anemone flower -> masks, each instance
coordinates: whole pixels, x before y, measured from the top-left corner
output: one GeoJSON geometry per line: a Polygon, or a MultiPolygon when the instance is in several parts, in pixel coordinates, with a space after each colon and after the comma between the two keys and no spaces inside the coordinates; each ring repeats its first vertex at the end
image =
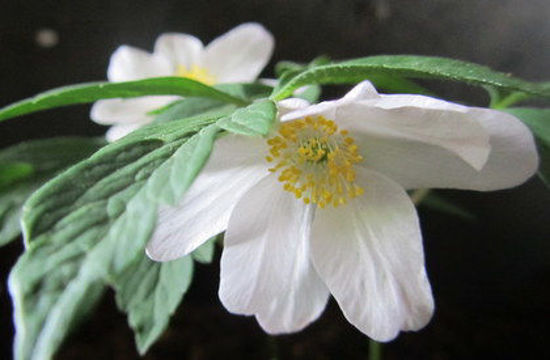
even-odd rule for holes
{"type": "Polygon", "coordinates": [[[485,191],[513,187],[527,180],[536,171],[538,159],[532,135],[516,117],[494,110],[464,106],[420,95],[380,95],[368,81],[358,85],[341,99],[309,106],[294,98],[279,103],[280,121],[268,139],[226,135],[218,140],[206,165],[177,207],[162,207],[156,229],[147,247],[147,253],[153,260],[166,261],[188,254],[214,235],[225,230],[221,267],[219,294],[222,303],[231,313],[254,315],[265,332],[276,334],[299,331],[320,316],[330,295],[334,297],[347,320],[368,336],[378,341],[390,341],[401,331],[417,330],[426,325],[433,313],[434,303],[424,264],[422,238],[416,209],[405,190],[421,188],[449,188],[485,191]]]}
{"type": "MultiPolygon", "coordinates": [[[[125,45],[118,48],[111,57],[107,73],[108,80],[113,82],[128,81],[152,77],[171,76],[180,76],[190,78],[206,84],[248,82],[254,81],[270,59],[274,43],[272,35],[260,25],[255,23],[246,23],[236,27],[228,32],[215,39],[205,47],[200,40],[191,35],[175,33],[164,34],[157,38],[152,54],[137,48],[125,45]]],[[[149,113],[178,99],[178,96],[148,96],[131,99],[113,99],[97,101],[92,108],[90,117],[98,123],[112,126],[105,135],[109,141],[113,141],[146,124],[150,123],[153,118],[149,113]]]]}

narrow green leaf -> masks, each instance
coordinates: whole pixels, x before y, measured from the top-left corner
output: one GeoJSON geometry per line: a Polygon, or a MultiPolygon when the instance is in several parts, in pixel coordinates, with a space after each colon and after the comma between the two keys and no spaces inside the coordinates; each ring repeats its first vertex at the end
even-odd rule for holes
{"type": "Polygon", "coordinates": [[[31,141],[18,144],[0,151],[0,246],[4,245],[17,238],[21,232],[20,225],[21,209],[24,202],[32,192],[63,169],[90,155],[102,146],[106,144],[105,140],[94,138],[66,137],[31,141]]]}
{"type": "Polygon", "coordinates": [[[10,274],[9,285],[14,304],[16,329],[15,356],[17,360],[38,359],[50,359],[70,330],[73,323],[80,317],[83,304],[88,304],[88,294],[98,288],[103,289],[106,284],[116,284],[116,279],[144,254],[144,248],[153,230],[156,221],[157,207],[149,198],[148,191],[149,181],[162,166],[174,156],[178,149],[202,129],[213,123],[226,114],[202,116],[145,127],[136,131],[120,140],[104,147],[89,158],[70,168],[35,192],[25,204],[23,218],[23,227],[28,249],[18,261],[10,274]]]}
{"type": "Polygon", "coordinates": [[[255,100],[268,97],[274,88],[257,82],[255,83],[241,83],[221,84],[213,86],[218,89],[235,97],[250,100],[255,100]]]}
{"type": "Polygon", "coordinates": [[[35,173],[54,171],[72,164],[88,156],[101,147],[107,144],[103,138],[67,137],[33,140],[20,143],[4,149],[0,150],[0,164],[23,163],[30,165],[35,173]]]}
{"type": "Polygon", "coordinates": [[[310,68],[318,66],[327,65],[331,63],[331,59],[327,56],[323,55],[315,58],[310,62],[306,64],[292,61],[282,61],[278,62],[275,66],[275,73],[277,77],[281,77],[285,75],[285,73],[296,72],[300,72],[310,68]]]}
{"type": "Polygon", "coordinates": [[[19,162],[1,163],[0,161],[0,190],[8,187],[12,184],[27,178],[33,174],[34,170],[33,166],[31,164],[24,162],[19,162]]]}
{"type": "Polygon", "coordinates": [[[0,121],[10,118],[42,110],[75,104],[88,103],[102,99],[115,98],[128,98],[152,95],[172,95],[202,97],[213,99],[242,106],[247,104],[246,100],[229,94],[215,88],[187,78],[177,77],[162,77],[124,82],[100,82],[69,86],[55,89],[42,93],[34,97],[23,100],[0,109],[0,121]]]}
{"type": "MultiPolygon", "coordinates": [[[[211,112],[224,111],[229,111],[237,106],[217,100],[208,98],[188,97],[181,100],[176,101],[160,109],[153,111],[151,115],[158,115],[155,119],[155,123],[177,120],[211,112]]],[[[233,96],[251,101],[260,98],[266,98],[271,92],[273,88],[260,84],[254,83],[246,84],[219,84],[214,87],[233,96]]]]}
{"type": "Polygon", "coordinates": [[[313,104],[318,102],[321,95],[321,87],[318,85],[308,85],[306,86],[296,90],[293,95],[295,97],[303,99],[313,104]]]}
{"type": "Polygon", "coordinates": [[[174,102],[160,112],[157,113],[155,118],[154,123],[159,123],[177,120],[211,112],[216,112],[222,110],[236,109],[234,105],[227,104],[219,101],[205,98],[192,98],[187,98],[174,102]]]}
{"type": "Polygon", "coordinates": [[[16,239],[21,234],[20,221],[22,210],[22,205],[32,192],[39,188],[48,178],[39,177],[31,180],[21,182],[10,187],[8,191],[0,192],[0,247],[16,239]]]}
{"type": "Polygon", "coordinates": [[[277,77],[281,77],[287,73],[292,72],[300,72],[307,68],[309,66],[308,65],[304,63],[300,63],[292,61],[288,61],[284,60],[286,61],[281,61],[276,64],[275,67],[275,74],[277,77]]]}
{"type": "Polygon", "coordinates": [[[501,110],[517,117],[527,125],[533,133],[536,141],[540,159],[538,174],[543,181],[550,187],[550,109],[524,108],[509,108],[501,110]]]}
{"type": "Polygon", "coordinates": [[[491,70],[487,67],[457,60],[435,57],[400,55],[389,55],[385,56],[374,56],[315,67],[309,69],[295,76],[273,92],[271,99],[280,100],[291,95],[294,90],[304,85],[311,84],[335,84],[356,83],[360,81],[382,75],[387,75],[413,79],[418,78],[436,79],[458,81],[481,86],[491,86],[502,91],[511,92],[518,91],[527,93],[535,96],[550,97],[550,88],[542,84],[528,82],[512,77],[507,74],[491,70]]]}
{"type": "Polygon", "coordinates": [[[159,337],[168,325],[171,316],[178,307],[192,280],[193,268],[193,260],[189,256],[173,261],[162,263],[157,263],[150,260],[143,254],[138,261],[127,268],[114,282],[117,303],[120,309],[127,313],[130,326],[134,331],[136,343],[140,354],[143,355],[159,337]]]}
{"type": "MultiPolygon", "coordinates": [[[[361,77],[352,79],[353,80],[344,79],[341,81],[329,81],[326,83],[341,84],[356,83],[366,79],[372,82],[376,88],[394,93],[420,94],[433,96],[434,93],[415,83],[402,77],[395,73],[381,72],[370,72],[366,78],[361,77]]],[[[297,69],[284,73],[273,93],[275,94],[285,88],[290,83],[300,76],[316,69],[316,67],[305,67],[301,69],[297,69]]],[[[297,97],[301,97],[298,92],[301,90],[302,86],[295,89],[293,89],[292,96],[297,97]]],[[[325,82],[318,82],[321,84],[325,82]]]]}
{"type": "Polygon", "coordinates": [[[194,260],[200,263],[207,264],[211,263],[213,259],[215,251],[216,243],[223,235],[220,234],[213,237],[206,242],[191,253],[194,260]]]}
{"type": "Polygon", "coordinates": [[[269,100],[261,100],[248,106],[248,107],[236,110],[233,114],[218,121],[217,125],[227,131],[243,135],[252,136],[264,136],[268,134],[275,120],[277,113],[277,109],[275,103],[269,100]]]}

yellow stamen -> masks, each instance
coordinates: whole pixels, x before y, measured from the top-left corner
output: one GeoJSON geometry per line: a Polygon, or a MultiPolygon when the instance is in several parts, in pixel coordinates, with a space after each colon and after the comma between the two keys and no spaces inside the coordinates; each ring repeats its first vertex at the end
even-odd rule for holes
{"type": "Polygon", "coordinates": [[[194,64],[189,69],[184,65],[178,65],[175,74],[175,76],[185,77],[194,80],[201,82],[207,85],[212,85],[216,83],[216,79],[207,69],[194,64]]]}
{"type": "Polygon", "coordinates": [[[338,126],[333,121],[320,116],[308,117],[281,124],[278,130],[278,134],[267,140],[270,155],[266,157],[267,161],[277,164],[268,170],[274,172],[279,172],[278,180],[283,183],[283,189],[294,194],[297,199],[302,199],[305,204],[313,203],[322,208],[331,205],[335,207],[346,204],[349,200],[362,195],[365,190],[355,183],[356,177],[354,165],[363,160],[353,138],[349,137],[347,130],[338,130],[338,126]]]}

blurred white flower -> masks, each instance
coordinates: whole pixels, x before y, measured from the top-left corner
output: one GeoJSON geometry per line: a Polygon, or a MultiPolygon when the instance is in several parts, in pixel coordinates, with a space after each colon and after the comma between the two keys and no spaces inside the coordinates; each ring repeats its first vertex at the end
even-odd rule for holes
{"type": "Polygon", "coordinates": [[[390,341],[401,331],[421,329],[430,320],[434,307],[430,285],[425,271],[422,239],[416,210],[405,190],[420,188],[450,188],[486,191],[513,187],[527,180],[537,170],[538,158],[531,133],[521,122],[511,115],[488,109],[468,107],[420,95],[381,95],[367,82],[362,82],[341,99],[308,106],[295,98],[280,102],[281,121],[275,133],[268,139],[226,135],[218,140],[207,164],[177,207],[163,207],[159,214],[159,222],[146,251],[153,260],[166,261],[188,254],[214,235],[226,230],[221,263],[219,297],[229,312],[255,316],[265,331],[276,334],[299,331],[320,316],[330,295],[335,298],[348,321],[368,336],[379,341],[390,341]]]}
{"type": "MultiPolygon", "coordinates": [[[[118,48],[111,57],[107,74],[108,80],[113,82],[128,81],[152,77],[169,76],[184,76],[211,85],[217,83],[249,82],[254,81],[270,59],[273,50],[274,40],[271,34],[261,25],[254,23],[246,23],[236,27],[204,46],[201,41],[192,35],[173,33],[163,34],[156,40],[153,53],[125,45],[118,48]]],[[[106,134],[108,140],[113,141],[152,121],[152,117],[148,113],[178,99],[178,96],[150,96],[130,99],[113,99],[96,101],[91,110],[91,119],[100,124],[113,125],[106,134]]]]}

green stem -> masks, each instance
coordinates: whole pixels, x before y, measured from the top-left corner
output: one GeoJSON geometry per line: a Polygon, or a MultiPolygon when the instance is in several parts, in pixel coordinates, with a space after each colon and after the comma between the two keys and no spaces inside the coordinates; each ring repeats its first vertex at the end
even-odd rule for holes
{"type": "Polygon", "coordinates": [[[521,92],[514,92],[504,98],[490,104],[490,107],[494,109],[505,109],[518,102],[526,99],[530,97],[528,94],[521,92]]]}
{"type": "Polygon", "coordinates": [[[382,344],[373,340],[369,338],[369,351],[368,360],[381,360],[382,358],[382,344]]]}
{"type": "Polygon", "coordinates": [[[269,360],[278,360],[278,346],[276,338],[273,336],[268,335],[267,338],[267,348],[268,352],[269,360]]]}

